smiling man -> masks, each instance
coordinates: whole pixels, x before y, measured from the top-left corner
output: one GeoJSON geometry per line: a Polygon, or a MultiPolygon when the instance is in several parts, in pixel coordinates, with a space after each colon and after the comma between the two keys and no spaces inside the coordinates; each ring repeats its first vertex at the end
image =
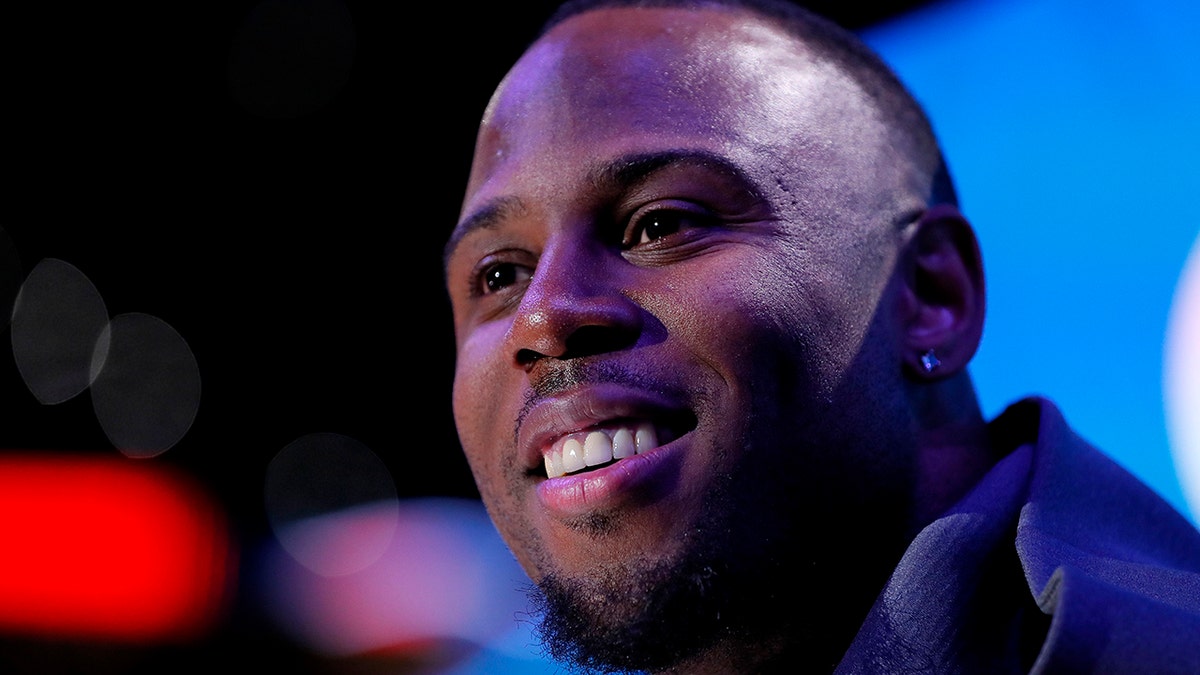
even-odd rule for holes
{"type": "Polygon", "coordinates": [[[939,147],[924,114],[888,69],[854,37],[819,18],[780,2],[600,2],[566,5],[505,77],[484,113],[461,216],[446,248],[446,274],[459,350],[452,402],[460,437],[489,513],[538,588],[543,634],[554,657],[597,669],[675,672],[1013,672],[1147,664],[1148,657],[1185,669],[1200,665],[1196,650],[1174,631],[1200,629],[1200,535],[1179,514],[1071,433],[1051,403],[1023,401],[989,424],[981,415],[967,368],[982,335],[985,300],[982,264],[973,231],[961,213],[939,147]]]}

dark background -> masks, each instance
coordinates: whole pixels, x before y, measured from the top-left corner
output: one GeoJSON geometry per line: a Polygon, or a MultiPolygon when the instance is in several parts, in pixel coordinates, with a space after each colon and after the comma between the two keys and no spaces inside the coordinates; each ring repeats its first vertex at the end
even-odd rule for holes
{"type": "MultiPolygon", "coordinates": [[[[441,247],[456,218],[478,119],[494,85],[530,38],[553,2],[416,4],[273,0],[266,2],[26,3],[3,10],[5,183],[0,221],[21,259],[22,274],[44,258],[64,259],[88,276],[105,299],[110,316],[141,311],[165,320],[185,338],[199,364],[203,391],[198,416],[183,441],[154,461],[182,468],[199,480],[226,509],[237,538],[253,544],[265,534],[262,492],[266,464],[289,442],[312,431],[345,433],[371,448],[390,468],[401,496],[476,495],[454,434],[449,401],[453,361],[452,326],[441,276],[441,247]]],[[[96,421],[86,394],[55,406],[40,406],[19,379],[9,348],[0,357],[0,448],[63,452],[115,453],[96,421]]],[[[854,29],[922,3],[828,3],[812,5],[854,29]]]]}

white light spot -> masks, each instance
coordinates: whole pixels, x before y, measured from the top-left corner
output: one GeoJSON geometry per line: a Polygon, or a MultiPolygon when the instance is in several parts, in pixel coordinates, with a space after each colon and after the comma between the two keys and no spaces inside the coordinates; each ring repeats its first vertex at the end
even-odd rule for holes
{"type": "Polygon", "coordinates": [[[1171,310],[1165,342],[1164,367],[1164,393],[1168,431],[1175,463],[1185,497],[1193,514],[1200,514],[1200,236],[1194,244],[1177,286],[1171,310]]]}
{"type": "Polygon", "coordinates": [[[358,571],[374,563],[390,545],[398,517],[398,496],[394,481],[385,464],[367,447],[354,439],[336,433],[313,433],[295,440],[278,453],[268,465],[265,490],[266,513],[276,539],[296,561],[322,576],[340,576],[358,571]],[[376,516],[366,525],[348,531],[324,516],[364,506],[369,504],[376,516]],[[392,514],[390,518],[379,518],[380,512],[392,514]]]}
{"type": "Polygon", "coordinates": [[[196,416],[200,400],[200,375],[196,359],[182,336],[162,320],[146,314],[133,313],[116,316],[104,330],[97,344],[91,368],[93,375],[91,396],[97,420],[112,444],[125,455],[137,458],[153,457],[173,447],[189,430],[196,416]]]}
{"type": "Polygon", "coordinates": [[[35,266],[23,283],[16,299],[11,324],[13,353],[16,366],[29,390],[42,404],[58,404],[73,398],[89,386],[92,374],[90,366],[101,334],[108,322],[107,310],[102,297],[90,280],[76,267],[58,259],[44,259],[35,266]]]}

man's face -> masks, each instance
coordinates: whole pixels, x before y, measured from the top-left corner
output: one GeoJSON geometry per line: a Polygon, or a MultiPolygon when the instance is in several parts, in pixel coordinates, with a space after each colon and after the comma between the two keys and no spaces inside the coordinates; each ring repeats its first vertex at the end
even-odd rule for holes
{"type": "MultiPolygon", "coordinates": [[[[886,307],[897,236],[896,178],[871,106],[845,75],[761,21],[725,11],[607,9],[576,16],[539,41],[504,80],[485,114],[462,213],[446,267],[458,349],[453,401],[456,424],[483,499],[502,534],[533,579],[608,580],[596,597],[650,569],[664,570],[691,556],[741,568],[816,536],[810,558],[821,558],[822,532],[866,537],[881,508],[902,509],[908,466],[900,436],[908,420],[896,396],[902,369],[886,307]]],[[[635,609],[609,606],[617,618],[635,609]]]]}

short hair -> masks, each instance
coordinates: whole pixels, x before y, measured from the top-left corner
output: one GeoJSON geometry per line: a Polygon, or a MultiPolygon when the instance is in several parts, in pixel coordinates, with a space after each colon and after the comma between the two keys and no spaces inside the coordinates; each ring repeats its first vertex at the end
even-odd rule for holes
{"type": "Polygon", "coordinates": [[[769,20],[810,49],[815,56],[837,66],[849,76],[868,97],[893,135],[898,134],[916,156],[911,158],[930,170],[931,192],[927,197],[928,204],[941,203],[958,205],[958,196],[938,140],[925,110],[888,64],[856,35],[834,22],[788,0],[566,0],[547,18],[539,33],[539,37],[570,18],[589,11],[606,8],[667,8],[700,9],[712,7],[747,11],[769,20]]]}

